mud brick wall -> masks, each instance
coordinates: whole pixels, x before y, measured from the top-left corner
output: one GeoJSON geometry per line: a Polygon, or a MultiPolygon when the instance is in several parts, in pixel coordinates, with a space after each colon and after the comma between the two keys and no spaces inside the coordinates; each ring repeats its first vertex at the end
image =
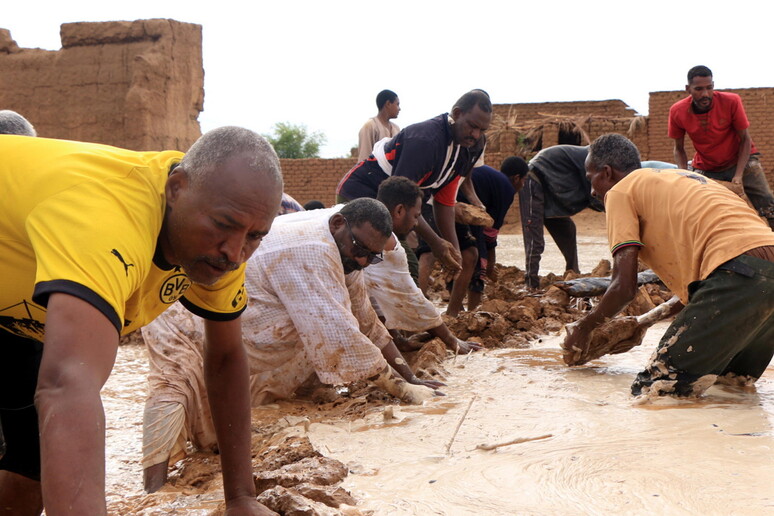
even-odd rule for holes
{"type": "Polygon", "coordinates": [[[358,161],[353,158],[339,158],[335,159],[280,159],[284,181],[284,191],[292,196],[302,205],[311,200],[319,200],[329,207],[335,204],[335,190],[338,183],[341,179],[358,161]]]}
{"type": "MultiPolygon", "coordinates": [[[[749,132],[758,150],[761,154],[761,161],[769,182],[774,188],[774,88],[750,88],[748,89],[737,89],[717,90],[736,93],[741,96],[750,124],[749,132]]],[[[673,103],[687,96],[686,91],[673,91],[651,92],[649,103],[648,130],[650,146],[650,159],[673,162],[673,141],[667,137],[667,129],[669,109],[673,103]]],[[[689,137],[685,137],[686,151],[690,160],[695,152],[689,137]]]]}
{"type": "Polygon", "coordinates": [[[103,143],[138,150],[187,149],[201,135],[197,117],[203,109],[203,79],[201,26],[164,19],[94,23],[68,23],[61,26],[62,49],[57,51],[19,48],[8,30],[0,29],[0,109],[13,109],[28,118],[41,136],[103,143]]]}

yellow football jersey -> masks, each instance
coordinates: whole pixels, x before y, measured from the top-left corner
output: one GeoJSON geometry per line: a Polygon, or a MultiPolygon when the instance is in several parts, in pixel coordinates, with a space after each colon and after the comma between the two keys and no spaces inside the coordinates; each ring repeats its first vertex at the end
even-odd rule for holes
{"type": "Polygon", "coordinates": [[[43,341],[47,298],[53,292],[63,292],[84,299],[100,310],[123,335],[149,322],[178,299],[192,312],[209,319],[226,320],[238,317],[245,307],[244,266],[208,287],[192,284],[182,269],[166,263],[156,247],[165,209],[165,184],[170,171],[184,156],[179,151],[137,152],[96,144],[20,136],[0,135],[0,239],[0,329],[43,341]]]}

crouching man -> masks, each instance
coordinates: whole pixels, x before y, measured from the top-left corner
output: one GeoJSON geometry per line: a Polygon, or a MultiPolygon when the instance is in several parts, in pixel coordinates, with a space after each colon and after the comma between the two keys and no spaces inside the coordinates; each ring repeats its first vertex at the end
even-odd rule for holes
{"type": "Polygon", "coordinates": [[[612,284],[598,305],[570,331],[563,345],[566,363],[570,364],[589,346],[591,331],[627,306],[637,291],[636,279],[638,258],[648,265],[679,298],[685,307],[667,330],[647,368],[638,375],[632,387],[632,394],[698,396],[718,380],[740,384],[751,384],[763,374],[774,352],[774,233],[737,195],[701,175],[683,170],[640,169],[640,155],[634,144],[621,135],[609,134],[600,137],[591,145],[585,164],[593,195],[604,200],[609,241],[614,260],[612,284]]]}

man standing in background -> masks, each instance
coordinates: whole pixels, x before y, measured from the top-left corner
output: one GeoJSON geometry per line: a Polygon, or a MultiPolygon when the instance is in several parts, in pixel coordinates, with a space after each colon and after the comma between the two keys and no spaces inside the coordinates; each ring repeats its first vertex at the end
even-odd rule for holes
{"type": "Polygon", "coordinates": [[[674,140],[674,156],[679,169],[688,169],[687,155],[684,146],[684,137],[687,132],[696,150],[692,164],[693,170],[715,180],[727,181],[743,185],[745,193],[761,217],[767,219],[770,227],[774,228],[774,199],[759,160],[759,154],[752,141],[748,129],[750,125],[739,95],[728,92],[715,92],[711,69],[705,66],[695,66],[688,71],[686,90],[689,96],[671,105],[668,122],[668,136],[674,140]]]}
{"type": "Polygon", "coordinates": [[[398,134],[400,128],[389,120],[397,118],[400,111],[400,102],[396,93],[390,90],[385,90],[380,91],[376,98],[376,102],[378,113],[375,117],[369,118],[359,131],[358,161],[364,161],[369,157],[373,149],[373,145],[378,141],[384,138],[390,138],[398,134]]]}

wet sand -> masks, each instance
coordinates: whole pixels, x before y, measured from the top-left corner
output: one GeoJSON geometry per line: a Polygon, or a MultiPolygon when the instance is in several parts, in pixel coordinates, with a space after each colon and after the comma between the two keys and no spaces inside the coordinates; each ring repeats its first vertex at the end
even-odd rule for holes
{"type": "MultiPolygon", "coordinates": [[[[774,514],[774,368],[769,367],[753,392],[714,387],[700,400],[685,401],[666,399],[640,405],[629,393],[629,385],[647,360],[668,323],[661,322],[649,330],[643,345],[626,354],[606,357],[577,368],[564,367],[558,348],[562,333],[544,336],[528,349],[493,349],[445,362],[447,393],[420,407],[351,399],[337,410],[321,411],[310,402],[290,401],[253,409],[253,428],[270,429],[278,434],[307,435],[319,452],[349,465],[350,473],[342,484],[357,500],[361,514],[479,514],[774,514]],[[548,434],[552,437],[484,451],[477,447],[548,434]],[[392,405],[395,418],[385,422],[384,407],[392,405]],[[302,422],[304,417],[311,421],[306,431],[302,422]]],[[[185,459],[170,477],[186,480],[150,496],[142,492],[141,452],[142,410],[145,396],[147,364],[143,346],[121,346],[114,371],[103,392],[107,421],[107,487],[110,514],[219,514],[223,492],[214,457],[200,454],[185,459]],[[189,473],[197,468],[206,473],[201,478],[189,473]]],[[[595,218],[593,232],[579,224],[581,269],[587,273],[604,255],[608,246],[595,218]]],[[[498,262],[523,267],[523,250],[519,235],[502,235],[498,262]]],[[[563,262],[549,237],[540,273],[562,273],[563,262]]]]}

